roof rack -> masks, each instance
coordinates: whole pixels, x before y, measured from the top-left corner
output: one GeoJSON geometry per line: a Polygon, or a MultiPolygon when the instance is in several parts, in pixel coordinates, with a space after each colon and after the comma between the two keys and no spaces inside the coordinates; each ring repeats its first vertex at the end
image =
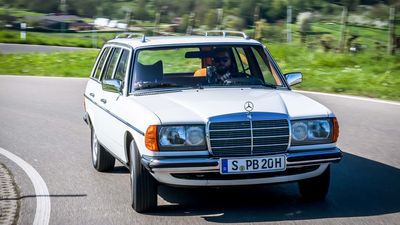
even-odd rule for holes
{"type": "Polygon", "coordinates": [[[250,39],[249,38],[244,32],[237,31],[221,30],[212,30],[208,31],[205,31],[205,36],[216,36],[214,35],[208,35],[211,33],[217,33],[222,34],[223,37],[230,36],[241,36],[246,39],[250,39]]]}
{"type": "Polygon", "coordinates": [[[146,38],[145,34],[139,33],[124,32],[119,34],[114,38],[118,39],[116,38],[125,38],[123,37],[128,38],[139,37],[141,38],[141,42],[144,42],[142,43],[146,42],[146,38]]]}

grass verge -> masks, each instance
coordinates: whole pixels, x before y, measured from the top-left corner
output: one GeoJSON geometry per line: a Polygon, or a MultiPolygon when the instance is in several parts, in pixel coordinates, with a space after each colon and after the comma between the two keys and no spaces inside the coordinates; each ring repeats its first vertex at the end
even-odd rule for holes
{"type": "Polygon", "coordinates": [[[50,76],[71,77],[88,77],[90,73],[98,52],[97,50],[86,50],[88,51],[68,52],[40,53],[18,54],[0,54],[0,74],[30,75],[50,76]]]}
{"type": "MultiPolygon", "coordinates": [[[[294,87],[297,89],[326,92],[351,94],[385,99],[400,100],[400,66],[400,58],[397,56],[392,56],[366,51],[356,54],[349,54],[327,53],[319,51],[315,51],[293,45],[277,44],[269,44],[269,48],[284,73],[293,72],[303,72],[303,83],[294,87]]],[[[96,58],[98,51],[94,50],[71,52],[45,53],[15,54],[0,54],[0,74],[32,75],[51,76],[78,77],[88,77],[96,58]]]]}
{"type": "Polygon", "coordinates": [[[356,54],[350,54],[328,53],[317,51],[311,51],[306,48],[278,44],[269,46],[270,51],[274,56],[284,73],[293,72],[303,72],[303,82],[299,85],[294,87],[297,89],[337,93],[341,93],[386,99],[400,100],[400,58],[397,56],[391,56],[370,51],[366,51],[356,54]]]}

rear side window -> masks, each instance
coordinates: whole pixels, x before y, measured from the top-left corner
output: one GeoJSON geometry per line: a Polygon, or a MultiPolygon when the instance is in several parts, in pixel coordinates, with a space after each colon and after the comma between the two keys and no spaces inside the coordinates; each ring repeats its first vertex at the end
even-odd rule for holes
{"type": "Polygon", "coordinates": [[[123,50],[122,54],[119,61],[114,78],[115,79],[119,79],[117,80],[123,81],[124,80],[128,65],[129,55],[129,51],[127,50],[123,50]]]}
{"type": "Polygon", "coordinates": [[[105,61],[110,49],[109,47],[106,47],[102,53],[96,67],[95,73],[93,77],[96,79],[99,79],[102,69],[104,65],[105,61]]]}
{"type": "Polygon", "coordinates": [[[106,69],[103,77],[102,80],[107,80],[112,79],[112,76],[115,68],[117,64],[118,60],[120,56],[121,50],[120,48],[115,48],[111,54],[112,54],[108,61],[107,66],[106,64],[106,69]]]}

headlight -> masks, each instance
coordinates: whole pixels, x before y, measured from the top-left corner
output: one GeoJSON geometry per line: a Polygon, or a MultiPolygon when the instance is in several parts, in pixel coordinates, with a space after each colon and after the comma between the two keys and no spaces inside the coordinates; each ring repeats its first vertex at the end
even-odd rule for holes
{"type": "Polygon", "coordinates": [[[159,130],[159,137],[160,151],[167,150],[206,150],[206,146],[204,126],[162,126],[159,130]]]}
{"type": "Polygon", "coordinates": [[[332,123],[332,119],[315,119],[313,120],[303,120],[291,121],[292,133],[292,145],[301,145],[318,144],[333,143],[332,134],[333,128],[332,123]]]}

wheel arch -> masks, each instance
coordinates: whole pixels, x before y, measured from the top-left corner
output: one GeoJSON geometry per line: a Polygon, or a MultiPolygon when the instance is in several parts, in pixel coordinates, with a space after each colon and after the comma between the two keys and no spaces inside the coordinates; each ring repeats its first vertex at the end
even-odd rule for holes
{"type": "Polygon", "coordinates": [[[129,151],[131,141],[135,140],[134,137],[130,131],[126,131],[124,137],[124,151],[126,159],[126,164],[129,165],[131,160],[131,155],[129,151]]]}

